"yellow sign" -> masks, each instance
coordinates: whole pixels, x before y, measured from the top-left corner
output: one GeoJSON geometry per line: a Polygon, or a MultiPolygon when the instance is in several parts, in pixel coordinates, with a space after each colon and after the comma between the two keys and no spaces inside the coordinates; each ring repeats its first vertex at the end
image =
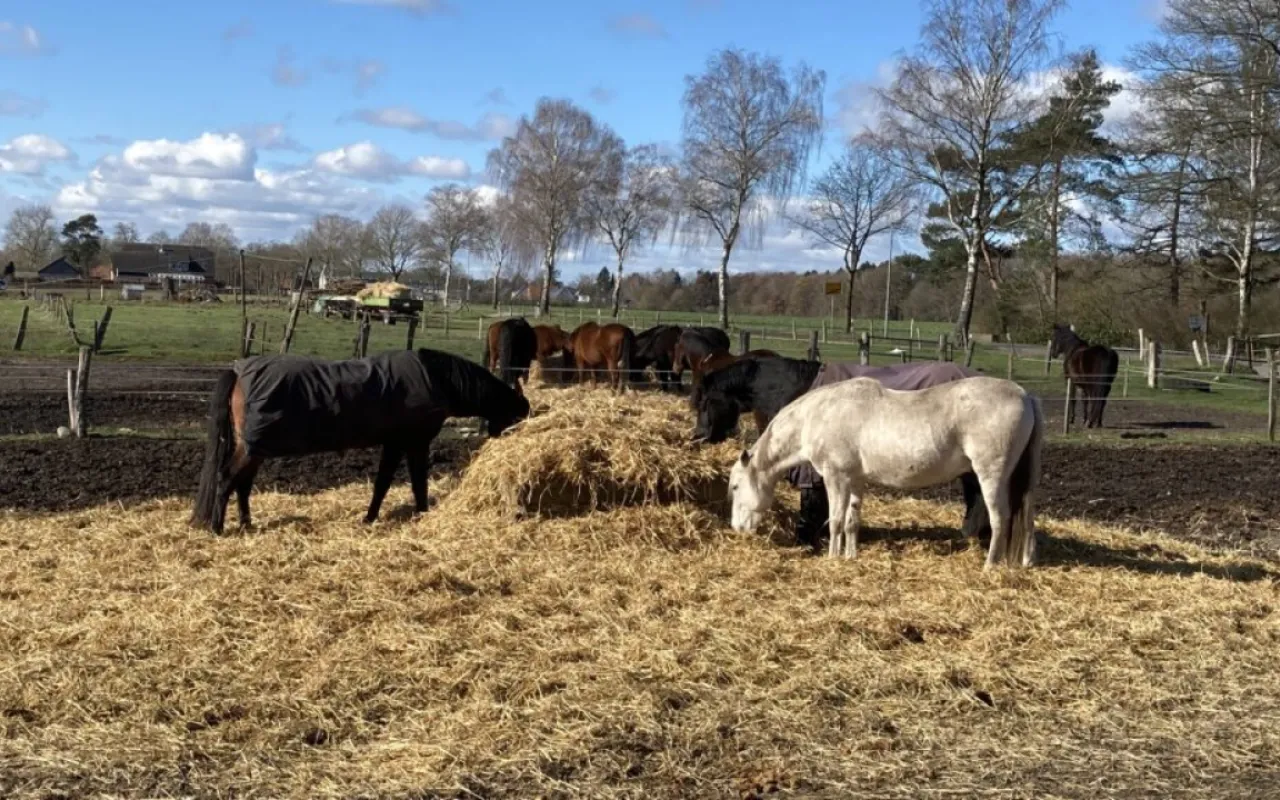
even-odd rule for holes
{"type": "Polygon", "coordinates": [[[843,284],[840,282],[825,282],[825,295],[837,295],[841,294],[843,284]]]}

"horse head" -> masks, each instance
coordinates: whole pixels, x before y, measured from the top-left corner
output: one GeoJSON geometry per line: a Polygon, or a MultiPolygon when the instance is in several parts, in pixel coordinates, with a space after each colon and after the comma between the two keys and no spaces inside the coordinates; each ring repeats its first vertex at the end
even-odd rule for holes
{"type": "Polygon", "coordinates": [[[491,412],[487,419],[487,432],[490,437],[500,437],[509,428],[528,417],[530,410],[530,405],[528,400],[518,388],[512,391],[514,397],[502,405],[501,409],[491,412]]]}
{"type": "Polygon", "coordinates": [[[773,503],[773,488],[761,480],[761,472],[755,468],[750,451],[744,450],[731,469],[729,480],[729,490],[731,502],[731,526],[737,532],[754,533],[759,526],[765,512],[773,503]]]}

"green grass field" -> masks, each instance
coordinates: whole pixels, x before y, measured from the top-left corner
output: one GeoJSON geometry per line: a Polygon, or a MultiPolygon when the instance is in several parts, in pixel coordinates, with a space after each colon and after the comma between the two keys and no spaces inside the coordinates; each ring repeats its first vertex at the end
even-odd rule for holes
{"type": "MultiPolygon", "coordinates": [[[[214,304],[80,300],[73,301],[73,314],[82,342],[90,339],[95,319],[101,318],[107,304],[114,309],[99,358],[114,362],[225,363],[238,356],[241,325],[240,305],[230,302],[214,304]]],[[[889,326],[890,341],[881,337],[882,321],[858,319],[853,336],[823,318],[743,316],[732,319],[735,351],[740,330],[751,331],[751,348],[768,348],[787,356],[802,357],[807,353],[811,331],[819,331],[821,356],[824,360],[853,361],[858,359],[857,335],[872,331],[872,364],[896,363],[903,357],[891,350],[911,348],[913,359],[936,359],[939,335],[950,332],[950,322],[894,321],[889,326]],[[916,336],[910,345],[905,341],[912,331],[916,336]]],[[[1111,398],[1136,399],[1237,412],[1266,414],[1266,382],[1199,369],[1189,356],[1167,356],[1163,366],[1174,375],[1212,381],[1210,392],[1148,390],[1140,364],[1126,357],[1111,398]]],[[[496,314],[486,306],[474,306],[447,315],[429,308],[415,338],[415,345],[437,348],[480,361],[483,348],[481,332],[494,320],[515,313],[533,318],[532,307],[504,307],[496,314]]],[[[0,349],[14,357],[71,359],[78,348],[62,321],[33,301],[23,348],[18,354],[10,350],[24,303],[14,298],[0,299],[0,349]]],[[[300,314],[291,352],[331,358],[351,357],[357,328],[354,321],[300,314]]],[[[1043,345],[1015,345],[1014,378],[1031,389],[1047,395],[1062,395],[1061,366],[1055,363],[1046,375],[1043,345]]],[[[250,302],[247,318],[256,325],[255,352],[277,352],[287,322],[288,309],[280,302],[250,302]]],[[[686,324],[715,324],[713,314],[625,311],[621,320],[638,331],[659,322],[686,324]]],[[[1008,345],[977,344],[973,366],[996,376],[1009,374],[1008,345]]],[[[370,333],[369,352],[404,348],[408,326],[374,324],[370,333]]],[[[598,316],[595,308],[553,308],[550,320],[568,329],[598,316]]],[[[956,361],[964,358],[963,351],[955,351],[956,361]]]]}

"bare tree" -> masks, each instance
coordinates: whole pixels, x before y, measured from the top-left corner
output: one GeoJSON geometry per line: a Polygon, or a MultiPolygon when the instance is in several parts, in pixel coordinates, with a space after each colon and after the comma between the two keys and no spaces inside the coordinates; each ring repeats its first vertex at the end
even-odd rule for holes
{"type": "Polygon", "coordinates": [[[205,222],[194,222],[187,225],[178,238],[177,243],[183,245],[205,247],[214,250],[235,250],[239,248],[239,241],[234,232],[227,223],[219,223],[212,225],[205,222]]]}
{"type": "Polygon", "coordinates": [[[443,304],[447,307],[456,255],[462,250],[475,251],[483,248],[487,220],[477,193],[456,183],[447,183],[432,188],[425,198],[429,218],[423,228],[425,240],[423,246],[424,252],[439,261],[444,273],[443,304]]]}
{"type": "Polygon", "coordinates": [[[480,251],[493,262],[491,303],[494,310],[499,307],[499,290],[504,271],[523,271],[527,276],[527,271],[537,259],[537,252],[524,235],[515,216],[510,198],[501,194],[490,208],[484,210],[485,223],[480,251]]]}
{"type": "Polygon", "coordinates": [[[54,225],[54,213],[48,205],[27,205],[16,208],[12,213],[6,226],[4,242],[5,248],[24,271],[33,271],[43,267],[51,257],[55,249],[58,233],[54,225]]]}
{"type": "Polygon", "coordinates": [[[692,230],[704,235],[713,233],[723,247],[718,283],[720,327],[728,328],[728,261],[744,229],[751,235],[747,242],[757,244],[762,241],[768,200],[784,205],[795,183],[803,177],[811,151],[820,141],[823,122],[823,97],[826,75],[801,64],[788,78],[778,60],[730,48],[713,54],[701,76],[687,76],[684,96],[682,191],[692,230]]]}
{"type": "Polygon", "coordinates": [[[610,154],[609,181],[586,198],[589,211],[599,234],[610,243],[616,257],[616,271],[612,292],[612,315],[617,318],[620,308],[624,263],[634,245],[654,241],[671,220],[677,205],[677,183],[674,163],[653,145],[641,145],[624,152],[620,149],[610,154]]]}
{"type": "Polygon", "coordinates": [[[165,230],[161,229],[154,232],[147,237],[146,241],[150,244],[168,244],[174,241],[173,237],[165,230]]]}
{"type": "Polygon", "coordinates": [[[419,259],[423,249],[422,223],[415,217],[412,209],[404,205],[396,204],[381,207],[368,224],[366,230],[369,257],[377,268],[389,274],[392,280],[399,280],[401,274],[419,259]]]}
{"type": "Polygon", "coordinates": [[[328,277],[358,278],[363,270],[366,249],[365,226],[355,219],[337,214],[326,214],[316,217],[308,228],[300,232],[297,238],[298,248],[314,257],[328,277]]]}
{"type": "Polygon", "coordinates": [[[999,220],[1015,207],[1039,176],[1039,169],[1023,170],[1002,180],[1001,149],[1010,136],[1035,121],[1045,106],[1045,98],[1029,90],[1028,80],[1049,66],[1050,24],[1063,0],[929,0],[918,53],[903,59],[891,87],[876,91],[883,108],[877,139],[894,161],[934,196],[937,214],[960,238],[966,255],[966,274],[956,326],[957,341],[967,341],[976,291],[980,257],[986,261],[993,286],[999,282],[990,262],[989,239],[999,220]]]}
{"type": "Polygon", "coordinates": [[[1258,283],[1260,255],[1280,244],[1280,220],[1274,200],[1280,188],[1280,10],[1271,4],[1230,0],[1171,0],[1161,24],[1163,40],[1139,48],[1132,62],[1148,79],[1143,91],[1157,107],[1180,109],[1183,113],[1168,116],[1170,140],[1186,140],[1194,128],[1194,146],[1188,164],[1197,177],[1204,209],[1194,233],[1202,249],[1212,256],[1204,261],[1211,276],[1235,284],[1237,295],[1236,336],[1248,334],[1254,289],[1258,283]],[[1230,266],[1230,276],[1222,278],[1212,266],[1225,260],[1230,266]]]}
{"type": "Polygon", "coordinates": [[[112,245],[131,244],[139,242],[139,235],[136,226],[130,222],[119,222],[114,226],[111,241],[112,245]]]}
{"type": "Polygon", "coordinates": [[[488,155],[488,168],[494,181],[510,195],[513,215],[522,231],[542,251],[543,283],[538,313],[548,313],[557,259],[565,247],[584,240],[591,229],[591,221],[582,198],[607,178],[605,153],[619,146],[617,137],[610,128],[597,122],[589,113],[567,100],[543,98],[538,101],[532,118],[522,118],[514,135],[508,137],[488,155]]]}
{"type": "Polygon", "coordinates": [[[811,198],[803,212],[789,217],[792,222],[819,241],[841,251],[843,266],[848,275],[848,295],[846,299],[846,331],[852,332],[856,272],[861,262],[863,251],[871,238],[902,228],[914,212],[915,188],[911,177],[877,150],[867,136],[850,139],[841,155],[814,184],[810,192],[811,198]]]}

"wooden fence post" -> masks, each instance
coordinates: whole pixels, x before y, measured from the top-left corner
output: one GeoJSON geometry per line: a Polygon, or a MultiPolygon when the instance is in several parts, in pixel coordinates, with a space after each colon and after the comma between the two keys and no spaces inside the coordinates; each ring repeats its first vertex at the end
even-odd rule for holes
{"type": "Polygon", "coordinates": [[[813,361],[819,361],[819,332],[815,330],[810,333],[810,342],[808,352],[808,360],[813,361]]]}
{"type": "Polygon", "coordinates": [[[83,438],[85,434],[85,414],[87,387],[91,363],[92,349],[87,347],[80,347],[75,381],[74,402],[74,414],[75,426],[74,431],[76,438],[83,438]]]}
{"type": "Polygon", "coordinates": [[[75,399],[75,387],[76,373],[75,369],[67,369],[67,395],[69,428],[72,432],[77,428],[75,399]]]}
{"type": "Polygon", "coordinates": [[[739,332],[739,341],[740,353],[745,355],[750,349],[750,344],[751,334],[749,330],[744,329],[739,332]]]}
{"type": "Polygon", "coordinates": [[[793,318],[791,321],[791,331],[793,340],[798,340],[797,332],[796,323],[793,318]]]}
{"type": "Polygon", "coordinates": [[[827,323],[825,318],[821,320],[821,332],[822,342],[825,343],[829,342],[828,338],[827,323]]]}
{"type": "Polygon", "coordinates": [[[969,337],[966,343],[965,367],[970,368],[971,367],[975,352],[976,342],[972,337],[969,337]]]}
{"type": "Polygon", "coordinates": [[[1145,355],[1146,351],[1146,340],[1144,330],[1143,328],[1139,328],[1137,332],[1138,334],[1138,348],[1139,352],[1145,355]]]}
{"type": "Polygon", "coordinates": [[[256,322],[247,322],[244,332],[244,336],[241,349],[241,357],[246,358],[252,355],[252,345],[255,338],[256,322]]]}
{"type": "Polygon", "coordinates": [[[110,322],[113,311],[112,306],[107,306],[100,321],[95,322],[95,328],[93,345],[93,349],[95,353],[100,351],[110,322]]]}
{"type": "Polygon", "coordinates": [[[1129,374],[1131,370],[1131,358],[1126,354],[1124,363],[1122,379],[1122,398],[1127,398],[1128,394],[1129,378],[1129,374]]]}
{"type": "Polygon", "coordinates": [[[484,320],[482,316],[477,319],[477,339],[483,342],[484,338],[484,320]]]}
{"type": "Polygon", "coordinates": [[[406,350],[412,350],[414,346],[414,340],[416,331],[419,321],[418,317],[415,315],[408,320],[407,330],[406,345],[406,350]]]}
{"type": "Polygon", "coordinates": [[[1147,370],[1147,382],[1148,388],[1153,389],[1158,388],[1160,363],[1160,354],[1161,348],[1159,342],[1153,339],[1149,344],[1149,354],[1147,370]]]}
{"type": "Polygon", "coordinates": [[[859,339],[859,363],[862,365],[869,365],[870,361],[870,335],[866,332],[862,332],[859,339]]]}
{"type": "Polygon", "coordinates": [[[1007,352],[1007,380],[1013,380],[1014,374],[1014,351],[1012,342],[1009,342],[1007,352]]]}
{"type": "Polygon", "coordinates": [[[13,350],[20,351],[24,342],[29,313],[29,305],[24,305],[22,310],[18,327],[13,346],[13,350]]]}
{"type": "Polygon", "coordinates": [[[289,351],[294,333],[299,312],[302,306],[305,293],[305,286],[308,280],[312,262],[312,258],[308,256],[297,293],[294,297],[291,306],[289,315],[280,345],[279,353],[284,354],[289,351]]]}
{"type": "MultiPolygon", "coordinates": [[[[357,343],[357,357],[362,358],[367,356],[368,344],[371,328],[371,321],[368,313],[366,312],[362,314],[357,343]]],[[[446,333],[448,316],[447,313],[445,317],[446,323],[446,333]]]]}
{"type": "Polygon", "coordinates": [[[1051,374],[1052,359],[1051,357],[1053,340],[1051,338],[1046,346],[1045,367],[1045,374],[1046,376],[1051,374]]]}
{"type": "Polygon", "coordinates": [[[1072,400],[1072,381],[1069,376],[1066,381],[1066,393],[1064,409],[1064,414],[1062,426],[1062,431],[1064,435],[1069,433],[1070,429],[1070,414],[1073,405],[1072,400]]]}
{"type": "Polygon", "coordinates": [[[940,361],[944,361],[946,355],[948,335],[944,333],[939,335],[938,343],[937,360],[940,361]]]}
{"type": "Polygon", "coordinates": [[[1276,420],[1276,365],[1274,348],[1265,348],[1265,355],[1268,366],[1268,423],[1267,427],[1268,441],[1275,442],[1276,420]]]}

